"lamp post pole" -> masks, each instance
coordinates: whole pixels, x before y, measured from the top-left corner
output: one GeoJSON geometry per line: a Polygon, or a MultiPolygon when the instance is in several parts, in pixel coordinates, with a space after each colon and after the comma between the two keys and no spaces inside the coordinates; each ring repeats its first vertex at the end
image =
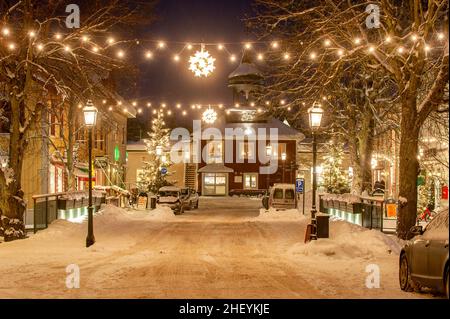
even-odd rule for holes
{"type": "Polygon", "coordinates": [[[86,247],[89,247],[95,243],[95,240],[93,228],[93,211],[94,209],[92,201],[92,167],[93,169],[92,160],[92,130],[96,123],[97,116],[98,110],[89,100],[83,110],[85,123],[85,124],[88,129],[88,180],[89,178],[88,185],[89,202],[88,205],[88,233],[86,239],[86,247]]]}
{"type": "Polygon", "coordinates": [[[316,213],[317,213],[316,206],[316,192],[317,182],[316,178],[317,174],[316,169],[316,159],[317,155],[316,144],[316,135],[314,131],[313,131],[312,135],[313,135],[313,171],[312,192],[312,199],[311,220],[311,224],[313,225],[312,230],[311,237],[309,237],[313,240],[317,240],[317,232],[316,213]]]}
{"type": "Polygon", "coordinates": [[[88,140],[89,138],[88,145],[88,155],[89,159],[88,176],[89,180],[88,183],[89,184],[88,189],[89,198],[88,207],[88,233],[86,239],[86,247],[89,247],[95,243],[95,240],[93,226],[93,214],[92,191],[92,130],[92,126],[90,126],[88,130],[88,140]]]}

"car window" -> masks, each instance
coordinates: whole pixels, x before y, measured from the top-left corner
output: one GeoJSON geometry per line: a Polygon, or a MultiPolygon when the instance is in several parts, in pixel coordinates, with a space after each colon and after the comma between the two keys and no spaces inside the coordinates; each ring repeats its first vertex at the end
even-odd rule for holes
{"type": "Polygon", "coordinates": [[[283,199],[283,190],[281,189],[276,188],[274,191],[274,193],[273,198],[276,199],[283,199]]]}
{"type": "Polygon", "coordinates": [[[178,192],[176,191],[160,191],[159,194],[162,197],[178,197],[178,192]]]}
{"type": "Polygon", "coordinates": [[[449,232],[448,234],[449,228],[449,215],[448,208],[444,209],[446,210],[442,210],[438,213],[435,216],[426,227],[423,236],[427,238],[434,238],[438,239],[443,238],[448,238],[449,232]]]}
{"type": "Polygon", "coordinates": [[[286,189],[285,192],[285,199],[294,199],[294,190],[290,189],[286,189]]]}

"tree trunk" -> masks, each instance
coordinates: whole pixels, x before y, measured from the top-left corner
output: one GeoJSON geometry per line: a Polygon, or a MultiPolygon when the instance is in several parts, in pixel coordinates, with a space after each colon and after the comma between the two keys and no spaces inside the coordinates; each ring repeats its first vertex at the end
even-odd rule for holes
{"type": "Polygon", "coordinates": [[[417,118],[416,106],[414,101],[410,100],[409,103],[413,103],[413,105],[402,107],[401,134],[399,156],[400,160],[399,167],[399,199],[400,203],[399,208],[397,224],[397,234],[399,238],[406,239],[409,229],[415,225],[417,216],[417,179],[419,171],[419,163],[417,158],[418,152],[418,143],[420,127],[416,122],[417,118]]]}

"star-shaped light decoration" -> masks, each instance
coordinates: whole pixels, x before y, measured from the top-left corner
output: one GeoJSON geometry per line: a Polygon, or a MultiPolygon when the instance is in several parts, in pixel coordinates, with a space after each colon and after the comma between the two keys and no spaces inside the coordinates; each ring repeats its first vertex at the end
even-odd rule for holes
{"type": "Polygon", "coordinates": [[[203,121],[208,124],[213,124],[217,119],[217,115],[216,111],[210,108],[209,108],[203,113],[202,117],[203,121]]]}
{"type": "Polygon", "coordinates": [[[190,65],[189,69],[194,73],[196,77],[202,77],[202,76],[206,77],[210,75],[215,69],[214,63],[216,59],[211,56],[208,51],[204,51],[204,45],[201,46],[201,51],[197,51],[194,55],[190,57],[189,61],[190,65]]]}

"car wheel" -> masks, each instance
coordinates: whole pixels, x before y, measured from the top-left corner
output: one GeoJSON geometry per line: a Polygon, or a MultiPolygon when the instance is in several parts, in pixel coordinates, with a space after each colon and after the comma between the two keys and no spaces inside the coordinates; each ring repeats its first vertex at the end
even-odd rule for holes
{"type": "Polygon", "coordinates": [[[413,290],[413,288],[410,271],[407,258],[405,253],[401,255],[400,262],[399,276],[400,288],[404,291],[409,292],[413,290]]]}

